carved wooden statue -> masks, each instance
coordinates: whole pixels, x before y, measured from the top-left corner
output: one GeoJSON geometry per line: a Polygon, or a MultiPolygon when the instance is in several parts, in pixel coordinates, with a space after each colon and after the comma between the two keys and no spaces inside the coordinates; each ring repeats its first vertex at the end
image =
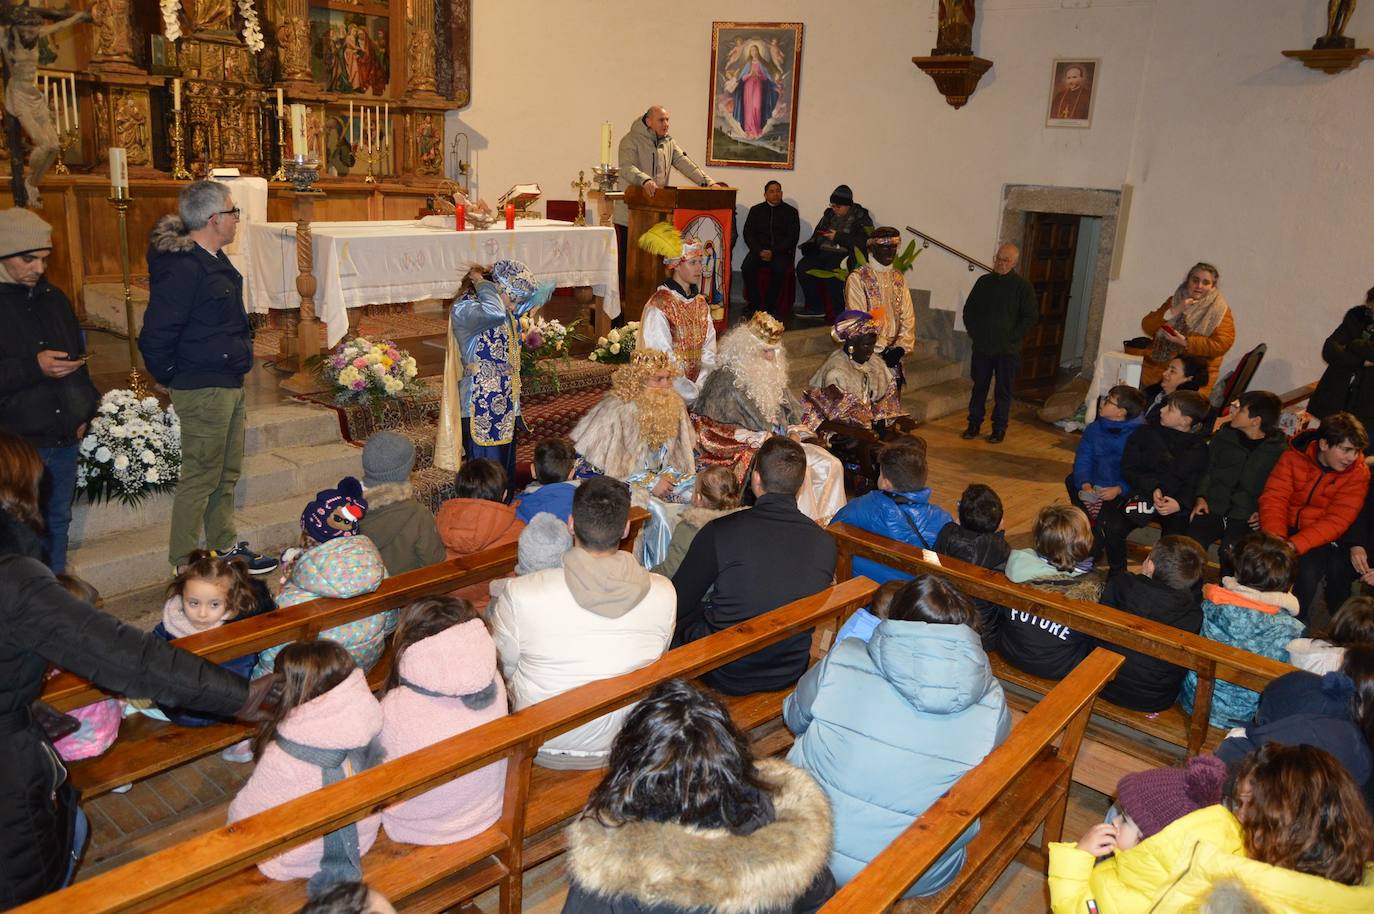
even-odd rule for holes
{"type": "MultiPolygon", "coordinates": [[[[56,159],[59,140],[46,100],[37,83],[38,39],[91,19],[88,12],[68,13],[35,8],[26,4],[8,9],[0,23],[0,48],[6,68],[4,103],[7,114],[15,118],[33,144],[29,159],[27,177],[16,173],[13,179],[16,201],[25,200],[28,207],[37,209],[41,204],[39,183],[56,159]],[[43,19],[59,19],[42,25],[43,19]]],[[[17,136],[11,134],[12,145],[17,136]]]]}
{"type": "Polygon", "coordinates": [[[976,0],[940,0],[937,39],[937,46],[932,50],[932,55],[972,55],[972,36],[973,24],[976,18],[976,0]]]}
{"type": "Polygon", "coordinates": [[[1314,49],[1346,49],[1355,47],[1355,39],[1344,36],[1344,32],[1357,5],[1357,0],[1328,0],[1328,28],[1326,34],[1317,40],[1314,49]]]}

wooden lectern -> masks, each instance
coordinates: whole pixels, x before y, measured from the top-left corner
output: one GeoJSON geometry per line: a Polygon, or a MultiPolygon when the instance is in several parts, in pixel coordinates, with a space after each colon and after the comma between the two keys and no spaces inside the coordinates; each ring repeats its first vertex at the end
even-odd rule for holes
{"type": "Polygon", "coordinates": [[[625,200],[629,209],[627,240],[626,277],[622,304],[626,320],[639,320],[645,303],[667,274],[661,259],[638,248],[638,238],[656,223],[662,221],[672,222],[680,231],[700,216],[714,217],[719,226],[716,257],[720,266],[719,286],[728,312],[731,265],[731,221],[734,215],[736,189],[716,187],[662,187],[650,198],[640,187],[630,186],[625,189],[625,200]]]}

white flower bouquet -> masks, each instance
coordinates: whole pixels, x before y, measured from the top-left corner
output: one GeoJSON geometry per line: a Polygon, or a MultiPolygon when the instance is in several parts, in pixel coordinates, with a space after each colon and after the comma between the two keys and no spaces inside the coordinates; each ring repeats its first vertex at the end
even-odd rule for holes
{"type": "Polygon", "coordinates": [[[318,370],[321,376],[333,389],[337,404],[373,402],[421,394],[423,389],[416,381],[418,370],[414,358],[389,340],[370,341],[362,336],[342,341],[329,353],[319,359],[318,370]]]}
{"type": "Polygon", "coordinates": [[[180,423],[173,407],[162,409],[155,397],[138,398],[128,389],[116,389],[106,393],[80,444],[76,485],[92,503],[117,499],[127,505],[135,505],[149,495],[174,489],[178,478],[181,461],[180,423]]]}
{"type": "Polygon", "coordinates": [[[588,355],[589,360],[612,364],[628,363],[636,345],[639,322],[633,321],[619,328],[612,329],[607,335],[598,339],[596,348],[588,355]]]}

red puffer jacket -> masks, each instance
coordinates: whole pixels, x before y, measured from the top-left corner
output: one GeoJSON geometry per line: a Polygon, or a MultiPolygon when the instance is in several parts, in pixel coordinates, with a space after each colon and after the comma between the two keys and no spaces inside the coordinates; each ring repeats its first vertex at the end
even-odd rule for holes
{"type": "Polygon", "coordinates": [[[1336,540],[1351,526],[1362,508],[1370,480],[1370,471],[1363,460],[1358,460],[1343,472],[1336,472],[1318,462],[1319,432],[1313,432],[1298,436],[1274,466],[1259,500],[1260,527],[1266,532],[1288,539],[1301,554],[1336,540]]]}

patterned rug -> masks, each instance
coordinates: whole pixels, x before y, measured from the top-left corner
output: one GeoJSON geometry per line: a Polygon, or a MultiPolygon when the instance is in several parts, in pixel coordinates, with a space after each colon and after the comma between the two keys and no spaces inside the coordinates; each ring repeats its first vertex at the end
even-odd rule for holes
{"type": "MultiPolygon", "coordinates": [[[[447,319],[445,315],[402,313],[370,313],[370,309],[384,306],[369,306],[369,313],[365,313],[358,326],[357,335],[393,339],[437,335],[442,338],[447,331],[447,319]]],[[[284,327],[271,325],[279,321],[276,311],[260,317],[265,319],[255,331],[253,346],[255,357],[270,359],[278,356],[284,327]]],[[[320,329],[320,350],[327,349],[326,328],[322,325],[320,329]]]]}

